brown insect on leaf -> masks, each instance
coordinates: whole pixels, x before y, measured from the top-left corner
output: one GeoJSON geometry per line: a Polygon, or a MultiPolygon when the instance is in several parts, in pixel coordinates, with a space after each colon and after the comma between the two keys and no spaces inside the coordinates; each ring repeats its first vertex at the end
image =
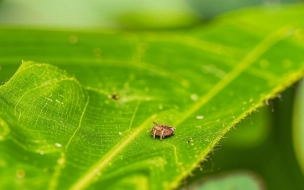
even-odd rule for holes
{"type": "Polygon", "coordinates": [[[167,126],[163,124],[157,124],[156,122],[152,122],[156,125],[152,128],[151,133],[152,134],[154,139],[155,139],[155,136],[159,136],[161,141],[165,137],[173,135],[173,133],[176,129],[176,128],[169,126],[167,126]]]}

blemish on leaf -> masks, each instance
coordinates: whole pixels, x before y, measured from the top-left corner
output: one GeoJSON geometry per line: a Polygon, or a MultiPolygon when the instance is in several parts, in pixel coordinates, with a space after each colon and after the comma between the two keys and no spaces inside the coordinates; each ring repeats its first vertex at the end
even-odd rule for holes
{"type": "Polygon", "coordinates": [[[190,98],[192,99],[190,100],[197,101],[198,99],[198,95],[196,94],[191,94],[190,98]]]}
{"type": "Polygon", "coordinates": [[[0,141],[4,139],[5,139],[5,137],[9,134],[10,130],[7,124],[4,120],[0,118],[0,141]]]}
{"type": "Polygon", "coordinates": [[[61,146],[63,145],[59,143],[55,143],[55,146],[59,148],[63,147],[61,146]]]}
{"type": "Polygon", "coordinates": [[[74,35],[73,35],[69,37],[69,42],[72,44],[76,44],[78,41],[78,37],[74,35]]]}
{"type": "Polygon", "coordinates": [[[163,105],[161,104],[159,104],[159,108],[160,110],[163,109],[163,105]]]}
{"type": "Polygon", "coordinates": [[[196,119],[200,120],[204,118],[205,117],[200,115],[195,117],[197,118],[196,119]]]}
{"type": "Polygon", "coordinates": [[[49,101],[52,102],[54,101],[50,98],[45,98],[49,101]]]}
{"type": "Polygon", "coordinates": [[[22,169],[18,169],[16,172],[16,177],[19,179],[21,179],[25,177],[25,171],[22,169]]]}
{"type": "Polygon", "coordinates": [[[63,157],[60,157],[57,161],[57,163],[61,165],[64,164],[65,161],[63,157]]]}
{"type": "Polygon", "coordinates": [[[214,65],[204,65],[203,68],[203,70],[213,74],[214,75],[219,78],[221,78],[225,77],[226,73],[220,69],[218,68],[214,65]]]}
{"type": "Polygon", "coordinates": [[[193,145],[193,140],[191,136],[190,139],[187,140],[187,144],[188,143],[192,145],[193,145]]]}

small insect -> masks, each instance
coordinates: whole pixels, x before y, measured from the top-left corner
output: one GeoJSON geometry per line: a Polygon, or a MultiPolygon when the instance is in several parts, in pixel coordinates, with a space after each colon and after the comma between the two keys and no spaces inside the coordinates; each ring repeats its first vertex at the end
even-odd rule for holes
{"type": "Polygon", "coordinates": [[[191,136],[190,139],[187,140],[187,142],[192,144],[193,142],[193,140],[191,136]]]}
{"type": "Polygon", "coordinates": [[[176,129],[176,128],[169,126],[157,124],[156,122],[152,122],[156,125],[152,128],[151,133],[152,134],[154,139],[155,139],[155,136],[160,136],[160,140],[162,140],[164,137],[171,136],[176,129]]]}
{"type": "Polygon", "coordinates": [[[114,93],[108,97],[111,98],[115,100],[118,100],[119,99],[119,95],[115,93],[114,93]]]}

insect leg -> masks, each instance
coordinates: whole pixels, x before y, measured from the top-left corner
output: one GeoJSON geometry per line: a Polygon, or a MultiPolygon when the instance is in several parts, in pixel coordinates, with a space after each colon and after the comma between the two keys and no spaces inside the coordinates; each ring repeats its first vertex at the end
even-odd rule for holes
{"type": "Polygon", "coordinates": [[[154,128],[153,131],[153,138],[155,139],[156,130],[154,128]]]}
{"type": "Polygon", "coordinates": [[[160,137],[160,139],[161,141],[164,136],[164,131],[166,130],[162,129],[161,132],[160,137]]]}

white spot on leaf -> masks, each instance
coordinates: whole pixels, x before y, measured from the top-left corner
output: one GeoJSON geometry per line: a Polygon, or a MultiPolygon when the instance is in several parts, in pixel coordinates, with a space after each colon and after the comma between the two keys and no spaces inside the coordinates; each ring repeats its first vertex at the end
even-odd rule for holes
{"type": "Polygon", "coordinates": [[[64,164],[65,161],[64,158],[59,158],[57,161],[57,163],[61,165],[64,164]]]}
{"type": "Polygon", "coordinates": [[[59,148],[63,147],[61,146],[63,145],[59,143],[55,143],[55,146],[59,148]]]}
{"type": "Polygon", "coordinates": [[[159,104],[159,108],[160,110],[163,109],[163,105],[161,104],[159,104]]]}
{"type": "Polygon", "coordinates": [[[190,98],[192,99],[190,100],[197,101],[198,99],[198,98],[197,94],[191,94],[190,98]]]}
{"type": "Polygon", "coordinates": [[[200,115],[195,117],[197,118],[196,119],[200,120],[204,118],[205,117],[200,115]]]}
{"type": "Polygon", "coordinates": [[[203,70],[208,72],[214,74],[216,77],[221,78],[225,77],[226,73],[223,71],[217,68],[216,66],[212,65],[204,65],[203,68],[203,70]]]}

